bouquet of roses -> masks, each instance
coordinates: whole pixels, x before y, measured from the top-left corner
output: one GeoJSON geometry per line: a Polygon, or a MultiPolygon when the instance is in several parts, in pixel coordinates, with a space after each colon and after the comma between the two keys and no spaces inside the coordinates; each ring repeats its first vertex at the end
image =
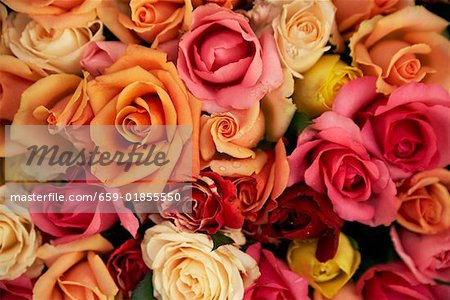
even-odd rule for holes
{"type": "Polygon", "coordinates": [[[369,0],[1,0],[0,11],[0,300],[31,299],[42,300],[181,299],[289,299],[450,299],[450,54],[448,1],[369,0]],[[57,159],[57,149],[65,150],[57,159]]]}

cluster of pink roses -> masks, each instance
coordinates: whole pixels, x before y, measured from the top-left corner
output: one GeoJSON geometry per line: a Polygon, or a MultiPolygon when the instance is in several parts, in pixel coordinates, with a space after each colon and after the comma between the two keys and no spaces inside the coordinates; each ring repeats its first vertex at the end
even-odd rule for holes
{"type": "MultiPolygon", "coordinates": [[[[1,0],[0,18],[0,299],[227,299],[444,299],[450,295],[450,74],[447,64],[450,58],[450,41],[443,33],[449,22],[410,0],[253,0],[75,0],[1,0]],[[107,125],[112,130],[90,130],[87,145],[111,152],[128,152],[134,144],[150,142],[166,151],[174,165],[162,168],[134,166],[126,173],[116,165],[86,166],[57,170],[29,168],[26,172],[7,163],[8,156],[23,155],[6,151],[6,126],[38,125],[49,129],[41,139],[52,142],[60,134],[66,141],[74,137],[60,128],[107,125]],[[193,165],[183,183],[181,202],[158,204],[159,213],[143,213],[137,203],[91,201],[87,203],[31,203],[28,211],[7,200],[10,190],[19,188],[4,176],[6,170],[39,181],[51,181],[64,172],[66,185],[47,184],[28,186],[24,193],[44,194],[50,191],[66,196],[141,192],[149,182],[165,182],[180,172],[187,159],[193,165]],[[389,244],[378,245],[380,253],[395,250],[398,259],[390,261],[368,256],[357,244],[371,239],[372,229],[390,225],[389,244]],[[365,238],[354,240],[350,233],[354,225],[364,229],[365,238]],[[174,126],[190,128],[189,137],[171,132],[174,126]],[[145,129],[150,125],[166,128],[162,133],[145,129]],[[80,172],[85,180],[76,179],[80,172]]],[[[31,136],[19,140],[25,145],[31,136]]]]}

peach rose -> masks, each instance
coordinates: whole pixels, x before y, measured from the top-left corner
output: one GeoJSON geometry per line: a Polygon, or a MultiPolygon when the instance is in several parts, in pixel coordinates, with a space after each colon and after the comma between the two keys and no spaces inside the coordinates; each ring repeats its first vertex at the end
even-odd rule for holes
{"type": "Polygon", "coordinates": [[[165,222],[147,229],[141,245],[144,261],[153,272],[154,297],[165,300],[174,299],[180,300],[187,299],[230,299],[235,300],[243,298],[245,288],[251,285],[260,275],[257,263],[251,256],[243,252],[233,245],[223,245],[212,252],[213,243],[210,237],[205,234],[183,232],[176,229],[174,225],[169,222],[165,222]]]}
{"type": "Polygon", "coordinates": [[[3,0],[4,3],[9,6],[12,10],[29,15],[47,29],[52,28],[70,28],[84,26],[88,23],[96,19],[96,15],[95,8],[100,4],[101,0],[73,0],[69,1],[65,0],[42,0],[38,1],[30,0],[3,0]]]}
{"type": "Polygon", "coordinates": [[[6,54],[10,54],[10,50],[6,47],[3,36],[3,28],[5,24],[7,18],[7,14],[8,14],[5,6],[3,6],[0,2],[0,55],[6,54]]]}
{"type": "Polygon", "coordinates": [[[99,41],[104,39],[103,32],[103,24],[97,20],[80,27],[64,28],[55,28],[47,29],[39,23],[31,19],[28,15],[19,13],[12,13],[8,17],[4,30],[4,36],[6,45],[15,56],[39,70],[44,74],[51,73],[66,73],[81,74],[81,67],[80,62],[87,44],[91,41],[99,41]]]}
{"type": "Polygon", "coordinates": [[[450,60],[450,41],[440,34],[448,25],[447,21],[432,13],[421,6],[414,6],[405,8],[385,17],[377,16],[360,24],[358,31],[350,38],[350,47],[353,64],[359,67],[365,75],[377,76],[377,91],[387,94],[391,93],[396,87],[412,82],[437,83],[443,86],[446,90],[450,90],[450,73],[446,62],[450,60]]]}
{"type": "Polygon", "coordinates": [[[100,130],[99,135],[95,131],[95,126],[91,126],[91,137],[96,146],[102,151],[129,153],[136,142],[151,143],[156,146],[155,151],[165,152],[172,163],[162,167],[154,165],[143,168],[135,165],[127,172],[119,171],[117,166],[112,164],[107,166],[94,166],[90,169],[94,175],[104,182],[124,181],[128,183],[141,179],[152,179],[165,180],[172,171],[171,167],[181,158],[182,147],[189,139],[192,144],[192,157],[187,158],[192,165],[192,175],[197,175],[199,171],[198,143],[201,103],[188,92],[178,75],[174,64],[166,61],[166,54],[160,51],[136,45],[130,44],[123,55],[113,65],[106,69],[104,75],[100,76],[89,82],[87,89],[94,115],[91,125],[113,125],[112,130],[100,130]],[[192,129],[188,136],[174,133],[173,126],[179,126],[183,128],[192,129]],[[161,129],[158,134],[152,134],[146,129],[149,124],[161,129]],[[129,125],[136,126],[136,130],[130,130],[129,125]]]}
{"type": "Polygon", "coordinates": [[[0,98],[0,157],[5,155],[4,143],[5,127],[1,124],[7,124],[12,122],[13,118],[19,107],[20,103],[20,98],[24,90],[28,88],[32,83],[41,78],[41,75],[22,61],[12,56],[6,55],[0,55],[0,91],[1,89],[0,98]]]}
{"type": "Polygon", "coordinates": [[[41,243],[41,237],[39,233],[31,222],[28,215],[25,213],[13,211],[4,204],[0,204],[0,230],[1,234],[0,247],[0,280],[12,280],[17,278],[28,270],[28,268],[32,266],[36,258],[36,252],[41,243]]]}
{"type": "Polygon", "coordinates": [[[210,116],[204,115],[201,117],[200,148],[201,159],[215,171],[223,176],[227,176],[222,167],[216,170],[215,161],[219,160],[219,156],[225,154],[232,158],[243,159],[249,158],[256,159],[256,152],[252,150],[264,136],[264,116],[260,108],[260,104],[256,103],[251,108],[244,110],[237,110],[221,113],[214,113],[210,116]]]}
{"type": "Polygon", "coordinates": [[[281,13],[272,23],[274,35],[281,59],[286,67],[292,72],[294,76],[301,78],[301,73],[311,68],[330,47],[326,45],[330,38],[332,31],[335,13],[335,8],[333,4],[330,0],[294,0],[283,6],[281,13]]]}
{"type": "Polygon", "coordinates": [[[408,6],[414,6],[414,0],[360,0],[356,1],[342,0],[332,0],[337,9],[336,12],[336,20],[339,32],[347,39],[357,30],[359,24],[363,21],[371,18],[377,15],[387,15],[408,6]]]}
{"type": "Polygon", "coordinates": [[[112,251],[114,248],[110,243],[99,234],[93,236],[57,246],[46,244],[39,248],[37,256],[44,260],[48,269],[36,282],[33,289],[33,299],[52,299],[56,300],[71,299],[113,300],[119,290],[99,255],[112,251]]]}
{"type": "Polygon", "coordinates": [[[397,196],[401,203],[397,218],[398,223],[409,230],[417,233],[426,234],[436,234],[450,229],[450,171],[443,169],[434,169],[417,173],[410,179],[406,181],[398,188],[399,192],[397,196]]]}
{"type": "MultiPolygon", "coordinates": [[[[253,173],[249,176],[241,176],[232,180],[237,190],[237,197],[236,202],[238,207],[245,219],[256,224],[263,224],[267,223],[269,211],[273,210],[278,205],[276,200],[282,193],[287,186],[289,175],[289,167],[286,155],[286,150],[283,142],[280,138],[276,145],[274,151],[268,151],[264,152],[267,156],[267,160],[262,169],[258,172],[253,173]]],[[[222,166],[228,169],[234,169],[236,173],[243,173],[236,166],[237,161],[232,162],[223,161],[222,166]]],[[[246,164],[241,164],[241,168],[246,169],[246,164]]]]}
{"type": "Polygon", "coordinates": [[[187,30],[190,23],[192,8],[191,0],[132,0],[128,1],[114,0],[102,1],[97,10],[100,19],[110,31],[114,33],[120,40],[126,43],[134,43],[141,39],[148,43],[152,43],[152,48],[156,48],[159,44],[177,38],[181,32],[187,30]]]}

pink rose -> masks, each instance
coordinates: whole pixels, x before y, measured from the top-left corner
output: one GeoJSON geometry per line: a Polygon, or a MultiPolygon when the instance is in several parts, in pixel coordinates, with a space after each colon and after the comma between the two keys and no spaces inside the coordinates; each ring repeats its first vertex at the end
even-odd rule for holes
{"type": "Polygon", "coordinates": [[[389,224],[396,218],[397,207],[395,197],[396,189],[386,166],[381,160],[372,158],[363,145],[363,140],[359,128],[349,119],[332,112],[325,112],[322,116],[314,120],[314,124],[310,126],[302,132],[298,139],[297,147],[288,159],[291,172],[289,181],[289,185],[302,181],[321,194],[327,194],[331,201],[337,214],[346,221],[357,221],[372,226],[384,225],[389,224]]]}
{"type": "Polygon", "coordinates": [[[243,15],[235,13],[228,9],[212,4],[201,6],[194,11],[190,30],[182,37],[179,45],[178,68],[181,77],[191,92],[198,98],[203,100],[203,110],[210,112],[226,111],[232,108],[237,109],[246,109],[262,99],[265,94],[281,85],[283,76],[275,42],[273,36],[267,33],[263,34],[259,39],[252,30],[247,19],[243,15]]]}
{"type": "Polygon", "coordinates": [[[429,85],[417,83],[410,83],[399,88],[387,97],[376,93],[376,77],[366,77],[351,81],[342,88],[336,97],[333,107],[333,111],[355,120],[361,129],[364,145],[372,155],[385,161],[394,180],[406,178],[416,172],[437,167],[444,167],[450,163],[450,110],[450,96],[448,92],[438,85],[429,85]]]}
{"type": "Polygon", "coordinates": [[[105,69],[113,64],[118,58],[122,56],[126,49],[126,45],[120,42],[110,41],[100,41],[98,42],[91,42],[87,45],[80,63],[83,69],[89,72],[91,76],[95,77],[103,74],[105,69]]]}
{"type": "Polygon", "coordinates": [[[405,263],[412,272],[419,282],[426,284],[435,284],[435,279],[450,282],[450,233],[449,231],[434,235],[423,235],[412,232],[402,228],[397,229],[393,226],[390,233],[395,249],[405,263]]]}
{"type": "Polygon", "coordinates": [[[378,299],[401,300],[407,299],[416,300],[441,300],[446,298],[450,293],[450,288],[446,286],[433,286],[421,284],[403,263],[398,261],[380,265],[376,265],[365,272],[359,279],[356,285],[357,292],[362,295],[363,299],[378,299]]]}
{"type": "Polygon", "coordinates": [[[4,280],[0,281],[0,298],[3,300],[32,300],[32,291],[33,285],[31,279],[26,276],[27,275],[23,275],[13,280],[4,280]]]}
{"type": "Polygon", "coordinates": [[[297,300],[303,300],[310,299],[308,296],[308,283],[304,278],[289,270],[288,266],[281,260],[275,257],[272,252],[262,249],[260,242],[249,246],[246,253],[255,259],[258,264],[261,275],[256,282],[255,282],[245,290],[244,300],[259,299],[297,300]]]}
{"type": "Polygon", "coordinates": [[[103,194],[107,192],[102,186],[82,183],[70,183],[65,186],[41,185],[34,189],[32,193],[43,195],[49,194],[50,192],[60,194],[65,196],[66,201],[62,202],[32,202],[30,209],[30,214],[33,222],[39,229],[55,238],[54,243],[59,244],[73,241],[105,231],[120,221],[123,227],[129,231],[131,235],[136,236],[139,225],[139,222],[130,210],[128,210],[120,200],[116,202],[108,201],[92,201],[78,202],[70,200],[69,196],[91,196],[103,194]]]}

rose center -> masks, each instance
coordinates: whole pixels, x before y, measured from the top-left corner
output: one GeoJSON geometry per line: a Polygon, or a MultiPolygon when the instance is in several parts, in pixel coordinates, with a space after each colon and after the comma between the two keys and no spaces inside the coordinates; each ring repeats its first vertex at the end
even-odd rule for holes
{"type": "Polygon", "coordinates": [[[419,71],[421,67],[421,65],[420,61],[416,58],[411,58],[402,62],[398,62],[394,65],[397,69],[397,71],[403,78],[408,79],[412,79],[416,76],[419,71]]]}
{"type": "Polygon", "coordinates": [[[308,12],[303,12],[296,15],[289,20],[287,24],[288,34],[289,37],[295,40],[301,40],[307,43],[312,43],[316,41],[320,38],[321,34],[321,25],[319,21],[312,13],[308,12]]]}
{"type": "Polygon", "coordinates": [[[442,209],[441,204],[436,201],[431,200],[433,199],[421,199],[420,204],[420,208],[422,216],[428,224],[438,224],[440,220],[440,217],[442,209]]]}
{"type": "Polygon", "coordinates": [[[395,152],[396,156],[403,158],[407,157],[411,157],[415,153],[416,147],[417,146],[416,143],[406,138],[402,138],[399,143],[398,142],[395,146],[395,152]]]}
{"type": "Polygon", "coordinates": [[[328,261],[324,263],[317,262],[313,267],[313,276],[316,282],[325,282],[333,279],[338,276],[341,272],[339,267],[336,262],[332,261],[328,261]]]}

